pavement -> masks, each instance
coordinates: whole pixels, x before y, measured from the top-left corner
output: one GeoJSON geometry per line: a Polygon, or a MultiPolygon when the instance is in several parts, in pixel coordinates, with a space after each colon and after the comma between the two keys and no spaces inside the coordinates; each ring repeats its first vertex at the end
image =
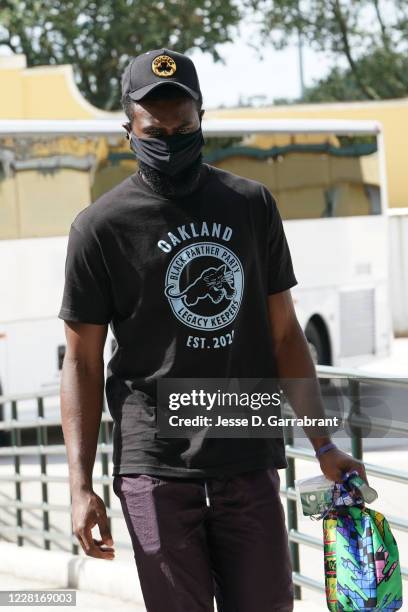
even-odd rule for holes
{"type": "Polygon", "coordinates": [[[385,374],[394,376],[408,378],[408,337],[400,337],[398,338],[394,338],[390,355],[383,358],[377,358],[369,361],[369,362],[360,364],[357,368],[362,370],[369,371],[372,373],[385,374]]]}
{"type": "MultiPolygon", "coordinates": [[[[115,610],[139,612],[146,612],[146,608],[140,604],[118,600],[118,599],[83,590],[76,590],[76,599],[77,603],[74,609],[79,612],[105,612],[110,609],[115,610]]],[[[46,582],[40,582],[27,579],[23,579],[9,574],[0,573],[0,590],[45,590],[57,588],[46,582]]],[[[44,610],[51,611],[61,611],[61,606],[47,606],[44,610]]],[[[16,607],[6,606],[1,608],[4,610],[15,611],[16,607]]],[[[38,606],[30,606],[30,608],[41,608],[38,606]]]]}
{"type": "MultiPolygon", "coordinates": [[[[144,605],[135,603],[97,594],[92,592],[81,590],[76,590],[76,599],[77,603],[75,607],[76,612],[105,612],[110,609],[120,611],[147,612],[144,605]]],[[[55,588],[46,583],[25,579],[18,578],[9,574],[0,573],[0,590],[19,590],[30,589],[43,590],[55,588]]],[[[297,601],[294,608],[295,612],[318,612],[319,609],[313,601],[297,601]]],[[[46,611],[61,612],[61,606],[47,606],[46,611]]],[[[15,611],[15,607],[8,606],[2,607],[2,610],[15,611]]],[[[37,606],[30,606],[30,608],[40,608],[37,606]]],[[[321,610],[327,610],[324,605],[321,610]]]]}

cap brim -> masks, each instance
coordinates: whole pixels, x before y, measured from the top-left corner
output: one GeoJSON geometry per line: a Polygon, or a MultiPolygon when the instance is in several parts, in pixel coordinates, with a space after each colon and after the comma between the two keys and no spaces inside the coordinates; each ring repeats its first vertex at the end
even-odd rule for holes
{"type": "Polygon", "coordinates": [[[199,94],[187,86],[183,84],[173,81],[166,81],[164,82],[159,82],[151,84],[129,93],[130,98],[135,101],[139,101],[140,100],[149,93],[155,89],[167,85],[172,85],[178,87],[186,92],[197,101],[199,98],[199,94]]]}

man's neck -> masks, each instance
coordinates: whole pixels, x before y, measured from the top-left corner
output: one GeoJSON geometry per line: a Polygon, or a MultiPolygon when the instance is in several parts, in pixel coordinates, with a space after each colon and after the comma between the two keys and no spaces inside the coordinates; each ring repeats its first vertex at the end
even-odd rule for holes
{"type": "Polygon", "coordinates": [[[149,187],[151,189],[160,195],[164,197],[182,197],[187,196],[193,193],[198,187],[200,185],[204,170],[204,165],[202,162],[198,171],[193,183],[192,182],[188,191],[177,194],[177,190],[174,192],[165,193],[158,189],[154,182],[149,180],[149,177],[144,174],[143,170],[139,168],[138,172],[142,179],[149,187]]]}

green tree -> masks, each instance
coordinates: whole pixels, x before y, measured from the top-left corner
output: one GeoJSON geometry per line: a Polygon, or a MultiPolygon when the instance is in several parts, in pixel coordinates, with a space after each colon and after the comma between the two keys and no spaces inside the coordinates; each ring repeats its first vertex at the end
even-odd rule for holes
{"type": "Polygon", "coordinates": [[[300,33],[304,44],[317,51],[328,54],[332,58],[334,66],[331,73],[306,91],[305,101],[315,101],[347,99],[378,99],[408,96],[408,0],[244,0],[246,9],[258,23],[262,45],[270,43],[278,50],[297,41],[300,33]]]}
{"type": "Polygon", "coordinates": [[[216,62],[221,59],[216,46],[232,39],[233,32],[240,19],[240,12],[232,0],[163,0],[159,1],[143,0],[52,0],[0,0],[0,47],[5,46],[15,53],[25,53],[28,66],[70,64],[74,67],[75,78],[79,88],[89,102],[106,110],[118,109],[120,105],[120,81],[121,75],[130,58],[149,49],[168,47],[184,52],[197,48],[210,53],[216,62]]]}
{"type": "MultiPolygon", "coordinates": [[[[391,75],[394,68],[394,63],[398,65],[408,73],[408,57],[401,54],[395,54],[395,59],[389,54],[384,54],[383,49],[377,49],[361,59],[357,60],[358,68],[371,88],[375,88],[378,98],[385,99],[404,97],[408,95],[408,88],[399,82],[392,79],[391,75]]],[[[359,86],[352,70],[334,67],[326,77],[318,80],[311,86],[306,88],[302,102],[314,102],[344,100],[357,100],[368,99],[359,86]]]]}

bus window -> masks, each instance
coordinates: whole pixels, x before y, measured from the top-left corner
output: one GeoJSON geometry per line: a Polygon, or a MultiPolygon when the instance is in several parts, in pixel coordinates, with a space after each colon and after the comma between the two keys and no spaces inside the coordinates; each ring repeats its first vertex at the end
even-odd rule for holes
{"type": "MultiPolygon", "coordinates": [[[[250,133],[232,137],[207,137],[203,153],[204,161],[229,171],[261,182],[266,185],[276,198],[282,217],[287,220],[370,215],[381,214],[379,167],[375,136],[338,136],[334,134],[262,134],[250,133]]],[[[71,221],[78,212],[105,192],[136,171],[138,165],[124,135],[112,136],[100,134],[86,136],[45,134],[32,137],[0,137],[0,239],[60,236],[67,235],[71,221]]]]}
{"type": "Polygon", "coordinates": [[[247,135],[240,138],[208,138],[204,158],[209,164],[264,183],[275,197],[282,216],[285,220],[330,217],[342,217],[381,214],[379,163],[375,136],[338,136],[334,134],[285,134],[273,135],[257,134],[247,135]]]}
{"type": "Polygon", "coordinates": [[[135,158],[123,136],[105,136],[49,135],[44,134],[34,137],[0,137],[0,239],[8,239],[59,236],[67,235],[72,221],[78,212],[136,170],[135,158]]]}

